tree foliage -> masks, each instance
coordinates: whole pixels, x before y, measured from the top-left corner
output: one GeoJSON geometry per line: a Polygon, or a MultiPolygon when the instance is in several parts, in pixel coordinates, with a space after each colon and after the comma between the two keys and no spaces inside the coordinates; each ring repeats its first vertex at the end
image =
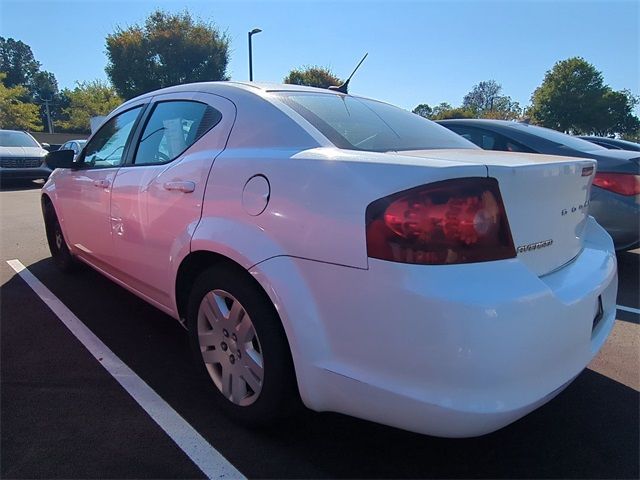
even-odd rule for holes
{"type": "Polygon", "coordinates": [[[426,118],[433,120],[437,120],[461,118],[472,118],[475,116],[473,111],[467,108],[461,107],[454,108],[449,103],[443,102],[431,108],[428,104],[420,104],[413,109],[413,113],[417,114],[426,118]]]}
{"type": "Polygon", "coordinates": [[[305,67],[291,70],[289,74],[284,78],[283,83],[288,84],[302,85],[321,88],[327,88],[330,86],[339,86],[344,82],[339,78],[327,67],[313,66],[307,66],[305,67]]]}
{"type": "Polygon", "coordinates": [[[46,123],[46,111],[44,100],[50,100],[50,111],[52,118],[59,114],[58,103],[58,85],[53,73],[39,69],[41,65],[35,58],[30,46],[21,41],[10,38],[6,39],[0,36],[0,71],[5,74],[3,84],[7,87],[22,87],[20,100],[26,103],[38,103],[42,123],[46,123]]]}
{"type": "Polygon", "coordinates": [[[517,119],[521,117],[523,112],[518,102],[512,101],[510,96],[501,95],[502,89],[501,85],[493,80],[483,81],[473,87],[471,91],[466,94],[460,107],[452,107],[449,103],[443,102],[433,108],[426,104],[420,104],[412,111],[428,119],[437,120],[463,118],[517,119]]]}
{"type": "Polygon", "coordinates": [[[509,96],[502,95],[502,86],[494,80],[480,81],[479,84],[475,85],[470,92],[465,95],[461,108],[472,112],[474,117],[480,118],[503,119],[515,119],[521,116],[522,110],[518,102],[514,102],[509,96]]]}
{"type": "Polygon", "coordinates": [[[113,88],[99,80],[88,82],[78,82],[76,87],[72,90],[66,89],[62,92],[68,101],[68,107],[64,108],[62,112],[63,119],[56,121],[56,126],[66,131],[81,132],[90,132],[90,118],[94,116],[106,115],[112,110],[121,104],[122,100],[113,88]]]}
{"type": "Polygon", "coordinates": [[[38,131],[42,130],[42,125],[39,116],[39,111],[38,106],[21,100],[27,93],[26,87],[18,85],[11,87],[6,87],[4,83],[6,76],[5,72],[0,72],[0,128],[5,129],[12,129],[38,131]]]}
{"type": "Polygon", "coordinates": [[[433,108],[428,105],[429,104],[424,103],[416,106],[412,111],[412,113],[416,114],[425,118],[431,119],[430,118],[432,117],[433,113],[433,108]]]}
{"type": "Polygon", "coordinates": [[[188,11],[176,14],[157,10],[148,17],[143,25],[135,25],[125,29],[118,27],[114,33],[107,36],[106,43],[108,62],[106,72],[117,91],[123,98],[128,99],[156,89],[191,82],[227,80],[226,70],[229,58],[229,40],[226,34],[221,32],[212,24],[193,18],[188,11]]]}
{"type": "Polygon", "coordinates": [[[35,60],[32,50],[28,45],[21,41],[9,38],[0,37],[0,72],[5,73],[3,83],[6,87],[23,86],[30,84],[33,76],[39,71],[40,63],[35,60]]]}
{"type": "Polygon", "coordinates": [[[547,71],[542,84],[533,92],[530,113],[535,123],[567,133],[608,135],[615,134],[632,134],[640,128],[640,121],[632,112],[638,101],[629,91],[615,91],[605,84],[602,73],[581,57],[573,57],[556,63],[551,70],[547,71]]]}

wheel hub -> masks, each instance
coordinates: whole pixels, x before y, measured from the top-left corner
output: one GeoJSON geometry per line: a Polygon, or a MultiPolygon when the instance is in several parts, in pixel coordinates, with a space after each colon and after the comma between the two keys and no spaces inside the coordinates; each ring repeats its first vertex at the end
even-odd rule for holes
{"type": "Polygon", "coordinates": [[[228,292],[221,290],[213,290],[205,295],[199,307],[197,326],[201,354],[209,375],[218,389],[228,400],[237,405],[247,406],[255,402],[259,396],[262,388],[264,373],[262,349],[252,321],[242,304],[228,292]]]}

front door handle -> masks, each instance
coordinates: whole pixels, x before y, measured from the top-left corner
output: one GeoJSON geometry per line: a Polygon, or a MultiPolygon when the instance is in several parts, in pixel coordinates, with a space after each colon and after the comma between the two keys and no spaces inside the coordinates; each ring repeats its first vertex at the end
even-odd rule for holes
{"type": "Polygon", "coordinates": [[[110,185],[110,181],[106,179],[101,179],[99,180],[94,180],[93,183],[94,186],[104,188],[108,188],[110,185]]]}
{"type": "Polygon", "coordinates": [[[175,190],[176,191],[180,191],[184,193],[190,193],[194,191],[196,186],[195,182],[189,181],[173,181],[164,183],[164,188],[171,191],[175,190]]]}

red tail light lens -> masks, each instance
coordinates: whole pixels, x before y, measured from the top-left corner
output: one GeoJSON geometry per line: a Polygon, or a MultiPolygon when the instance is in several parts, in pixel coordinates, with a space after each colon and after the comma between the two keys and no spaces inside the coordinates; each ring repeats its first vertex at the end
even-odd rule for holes
{"type": "Polygon", "coordinates": [[[640,194],[640,175],[617,173],[604,173],[596,173],[593,181],[593,185],[623,195],[627,195],[627,196],[640,194]]]}
{"type": "Polygon", "coordinates": [[[516,253],[497,181],[492,178],[463,178],[443,181],[407,190],[373,202],[366,209],[366,232],[368,257],[404,263],[439,265],[489,261],[516,257],[516,253]]]}

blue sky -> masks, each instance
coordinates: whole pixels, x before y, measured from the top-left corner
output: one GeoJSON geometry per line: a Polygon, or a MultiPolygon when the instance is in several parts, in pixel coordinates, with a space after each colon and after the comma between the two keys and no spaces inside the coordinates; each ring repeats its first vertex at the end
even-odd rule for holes
{"type": "Polygon", "coordinates": [[[523,105],[528,104],[530,95],[556,61],[573,56],[582,56],[603,72],[605,81],[615,89],[628,89],[640,95],[640,2],[636,1],[396,1],[376,2],[354,1],[333,2],[289,1],[284,2],[121,0],[97,1],[60,1],[0,0],[0,35],[21,40],[29,44],[42,67],[54,73],[61,87],[73,87],[75,81],[105,78],[105,37],[117,27],[141,23],[156,6],[171,11],[189,10],[200,18],[211,21],[227,32],[231,40],[231,59],[228,71],[232,79],[244,80],[248,78],[247,31],[257,26],[264,31],[254,37],[254,80],[280,82],[291,68],[314,64],[330,67],[338,76],[346,77],[364,53],[369,51],[369,56],[351,83],[351,92],[388,101],[409,109],[422,102],[433,105],[443,101],[459,105],[465,93],[482,80],[494,79],[503,85],[504,92],[523,105]]]}

